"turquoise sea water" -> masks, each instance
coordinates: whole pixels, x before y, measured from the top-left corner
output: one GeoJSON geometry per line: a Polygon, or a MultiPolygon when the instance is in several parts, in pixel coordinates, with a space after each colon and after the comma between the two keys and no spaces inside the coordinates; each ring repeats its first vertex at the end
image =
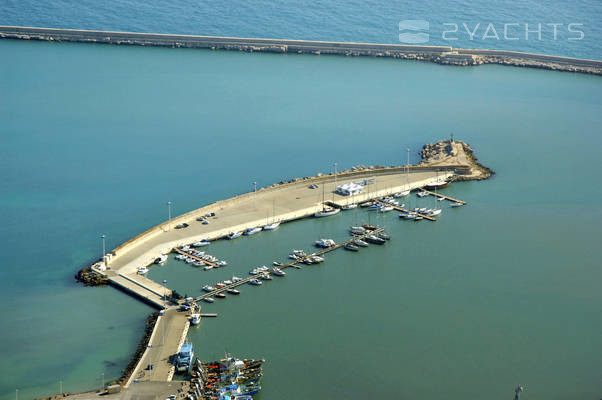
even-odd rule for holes
{"type": "Polygon", "coordinates": [[[323,40],[387,43],[399,43],[400,21],[419,20],[428,22],[428,29],[421,31],[430,35],[426,44],[470,48],[505,49],[576,57],[602,59],[602,3],[597,0],[560,1],[508,0],[501,1],[473,0],[432,0],[421,2],[404,0],[386,1],[331,0],[327,2],[316,0],[268,0],[213,2],[146,0],[57,0],[50,2],[30,0],[3,0],[0,10],[0,24],[65,28],[94,29],[169,33],[323,40]],[[553,26],[548,24],[556,24],[556,36],[553,26]]]}
{"type": "MultiPolygon", "coordinates": [[[[335,160],[341,166],[403,163],[407,146],[416,154],[421,145],[452,133],[471,144],[482,162],[499,172],[491,181],[454,184],[447,192],[471,203],[460,210],[445,209],[438,223],[403,223],[392,213],[384,220],[394,239],[382,248],[368,248],[355,255],[340,251],[330,255],[322,266],[290,271],[285,279],[243,289],[243,295],[204,307],[221,315],[190,331],[199,356],[214,359],[226,349],[242,356],[267,358],[262,399],[352,398],[507,399],[518,382],[526,386],[525,399],[600,399],[602,296],[599,286],[602,275],[597,249],[602,230],[601,188],[598,183],[602,82],[599,77],[494,66],[459,68],[392,60],[216,52],[150,48],[0,41],[0,80],[0,237],[3,258],[0,273],[3,326],[0,336],[0,399],[27,398],[58,392],[59,380],[68,392],[98,388],[102,379],[116,379],[134,350],[151,308],[111,288],[84,288],[71,279],[78,269],[101,254],[100,233],[107,233],[109,249],[166,218],[166,200],[172,200],[177,214],[249,190],[254,179],[264,186],[283,179],[329,171],[335,160]]],[[[341,240],[349,223],[367,217],[364,211],[321,220],[306,220],[284,225],[278,231],[211,245],[211,252],[231,262],[224,270],[205,272],[172,261],[149,275],[191,295],[204,285],[285,256],[290,248],[307,247],[322,235],[341,240]]]]}

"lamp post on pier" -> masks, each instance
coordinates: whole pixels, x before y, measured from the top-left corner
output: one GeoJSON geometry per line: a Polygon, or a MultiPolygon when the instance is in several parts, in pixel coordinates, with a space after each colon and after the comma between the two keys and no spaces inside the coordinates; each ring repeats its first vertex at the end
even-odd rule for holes
{"type": "Polygon", "coordinates": [[[253,182],[254,190],[254,209],[256,209],[256,200],[257,186],[257,182],[255,181],[253,182]]]}
{"type": "Polygon", "coordinates": [[[168,210],[168,230],[170,230],[171,220],[171,210],[172,202],[170,201],[167,202],[168,210]]]}
{"type": "Polygon", "coordinates": [[[103,256],[102,261],[105,267],[107,266],[106,259],[106,236],[105,234],[101,234],[102,244],[103,252],[103,256]]]}
{"type": "Polygon", "coordinates": [[[334,164],[334,177],[335,189],[336,191],[337,181],[337,170],[338,164],[336,161],[334,164]]]}

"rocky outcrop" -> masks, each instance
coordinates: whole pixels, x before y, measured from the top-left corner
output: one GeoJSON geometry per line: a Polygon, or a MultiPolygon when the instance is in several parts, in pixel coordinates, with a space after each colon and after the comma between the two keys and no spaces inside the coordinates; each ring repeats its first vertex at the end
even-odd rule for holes
{"type": "Polygon", "coordinates": [[[433,143],[425,144],[420,152],[421,160],[417,166],[436,167],[446,167],[453,166],[464,169],[455,175],[455,180],[460,181],[489,179],[495,172],[491,169],[480,164],[470,145],[461,141],[455,141],[451,139],[447,139],[433,143]]]}
{"type": "Polygon", "coordinates": [[[108,285],[108,279],[102,276],[93,270],[91,266],[87,266],[79,271],[75,276],[75,279],[81,282],[86,286],[91,286],[108,285]]]}

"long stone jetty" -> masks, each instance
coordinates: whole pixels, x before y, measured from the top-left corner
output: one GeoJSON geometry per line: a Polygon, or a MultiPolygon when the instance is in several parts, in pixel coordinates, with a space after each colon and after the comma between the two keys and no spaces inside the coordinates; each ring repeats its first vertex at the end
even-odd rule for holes
{"type": "Polygon", "coordinates": [[[64,29],[12,26],[0,26],[0,38],[31,40],[60,41],[125,45],[158,46],[180,48],[194,48],[256,52],[313,54],[323,54],[353,56],[385,57],[425,61],[446,65],[471,66],[487,64],[496,64],[602,75],[602,61],[500,50],[454,48],[449,46],[426,46],[320,41],[258,38],[248,38],[166,34],[64,29]]]}

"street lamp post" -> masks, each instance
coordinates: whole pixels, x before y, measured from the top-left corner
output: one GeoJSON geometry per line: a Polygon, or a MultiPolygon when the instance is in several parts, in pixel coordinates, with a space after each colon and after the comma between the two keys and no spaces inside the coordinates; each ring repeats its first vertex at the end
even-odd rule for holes
{"type": "Polygon", "coordinates": [[[168,230],[170,230],[171,220],[171,210],[172,202],[170,201],[167,202],[168,208],[168,230]]]}
{"type": "Polygon", "coordinates": [[[338,164],[336,161],[334,164],[334,175],[335,189],[336,191],[337,181],[337,168],[338,164]]]}
{"type": "Polygon", "coordinates": [[[256,209],[256,200],[257,186],[257,182],[255,181],[253,182],[254,190],[254,209],[256,209]]]}
{"type": "Polygon", "coordinates": [[[105,239],[106,241],[106,236],[105,234],[101,234],[102,243],[103,251],[103,256],[102,260],[104,264],[105,268],[107,264],[106,261],[106,244],[105,239]]]}
{"type": "MultiPolygon", "coordinates": [[[[165,342],[165,321],[162,321],[162,343],[164,346],[165,342]]],[[[166,290],[167,280],[163,280],[164,292],[164,309],[166,309],[166,290]]],[[[162,316],[165,317],[165,314],[162,316]]]]}

